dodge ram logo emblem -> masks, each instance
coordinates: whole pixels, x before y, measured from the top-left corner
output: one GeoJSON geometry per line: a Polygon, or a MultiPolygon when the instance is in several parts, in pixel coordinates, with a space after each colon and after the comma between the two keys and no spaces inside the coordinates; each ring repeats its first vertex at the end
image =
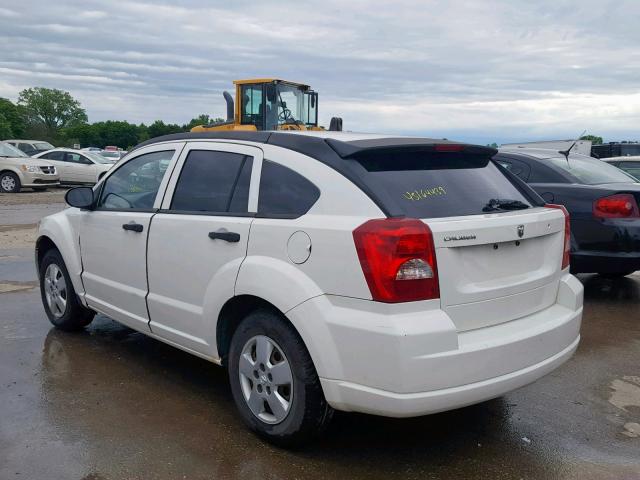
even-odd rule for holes
{"type": "Polygon", "coordinates": [[[522,238],[524,234],[524,225],[520,225],[517,227],[517,231],[518,237],[522,238]]]}

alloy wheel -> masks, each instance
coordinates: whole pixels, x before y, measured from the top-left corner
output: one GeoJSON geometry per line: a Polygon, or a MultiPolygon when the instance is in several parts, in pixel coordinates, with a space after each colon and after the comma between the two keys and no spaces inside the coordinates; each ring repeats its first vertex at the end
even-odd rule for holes
{"type": "Polygon", "coordinates": [[[61,270],[56,264],[52,263],[46,269],[44,277],[44,289],[46,301],[50,311],[55,318],[61,318],[65,313],[67,308],[68,292],[65,278],[61,270]]]}
{"type": "Polygon", "coordinates": [[[8,192],[9,192],[13,191],[16,187],[16,182],[15,180],[12,176],[8,175],[4,175],[0,180],[0,185],[2,189],[8,192]]]}
{"type": "Polygon", "coordinates": [[[262,421],[269,424],[277,424],[282,422],[288,414],[291,408],[293,397],[293,376],[291,367],[284,353],[274,340],[264,335],[259,335],[253,337],[246,342],[241,353],[239,363],[239,377],[242,393],[247,405],[253,414],[262,421]]]}

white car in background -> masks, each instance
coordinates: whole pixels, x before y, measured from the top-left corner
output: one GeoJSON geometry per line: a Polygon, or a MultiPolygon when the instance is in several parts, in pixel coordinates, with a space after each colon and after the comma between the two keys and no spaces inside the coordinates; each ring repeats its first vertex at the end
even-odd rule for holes
{"type": "Polygon", "coordinates": [[[612,157],[600,159],[605,162],[613,165],[619,168],[635,178],[640,182],[640,156],[623,156],[619,157],[612,157]]]}
{"type": "Polygon", "coordinates": [[[55,148],[55,149],[37,154],[34,158],[41,158],[46,160],[56,166],[62,184],[96,184],[102,177],[113,165],[111,161],[94,152],[70,149],[66,148],[55,148]]]}
{"type": "Polygon", "coordinates": [[[101,156],[113,163],[117,162],[121,159],[123,155],[121,151],[115,150],[103,150],[99,152],[101,156]]]}

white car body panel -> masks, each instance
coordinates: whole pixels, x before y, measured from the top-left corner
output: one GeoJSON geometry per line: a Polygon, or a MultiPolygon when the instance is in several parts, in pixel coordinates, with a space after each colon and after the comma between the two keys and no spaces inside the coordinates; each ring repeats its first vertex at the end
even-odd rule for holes
{"type": "MultiPolygon", "coordinates": [[[[78,296],[92,308],[153,337],[214,362],[222,362],[216,335],[220,313],[225,303],[243,294],[258,297],[275,306],[295,327],[309,351],[329,404],[338,409],[392,416],[413,416],[459,407],[498,396],[535,380],[567,360],[577,348],[582,312],[582,285],[561,266],[565,215],[558,209],[534,208],[523,211],[424,220],[433,231],[440,282],[440,299],[391,304],[373,301],[354,245],[353,230],[367,221],[386,217],[370,198],[336,170],[301,153],[268,144],[231,140],[193,140],[153,144],[130,152],[106,177],[137,155],[171,148],[176,150],[156,197],[153,212],[82,211],[72,208],[42,220],[38,235],[50,238],[62,252],[78,296]],[[195,149],[223,150],[254,156],[248,202],[249,215],[257,211],[263,159],[291,168],[314,183],[322,194],[307,213],[297,218],[171,213],[171,198],[188,151],[195,149]],[[221,228],[241,234],[239,243],[228,243],[208,238],[208,233],[221,228]],[[131,220],[144,225],[142,234],[125,231],[120,227],[131,220]],[[514,232],[523,225],[520,250],[513,250],[514,232]]],[[[330,132],[307,132],[303,135],[353,140],[377,138],[381,136],[330,132]]]]}
{"type": "Polygon", "coordinates": [[[57,148],[49,151],[41,152],[32,158],[43,158],[52,152],[63,152],[77,155],[90,162],[90,164],[80,163],[46,158],[46,161],[54,165],[59,173],[61,182],[63,183],[94,184],[98,183],[102,175],[111,169],[114,164],[101,164],[95,163],[92,159],[85,155],[86,152],[64,148],[57,148]]]}
{"type": "MultiPolygon", "coordinates": [[[[107,315],[122,323],[140,331],[149,332],[149,320],[146,298],[148,291],[146,259],[147,253],[147,241],[151,219],[155,213],[149,212],[96,210],[98,211],[81,211],[78,216],[77,228],[81,241],[83,264],[82,278],[84,287],[86,305],[107,315]],[[141,233],[124,230],[122,225],[133,222],[142,225],[143,229],[141,233]],[[107,254],[117,245],[117,254],[107,254]]],[[[155,145],[140,150],[140,154],[169,150],[176,150],[165,175],[155,201],[155,206],[159,207],[171,172],[184,145],[182,142],[159,146],[155,145]]]]}

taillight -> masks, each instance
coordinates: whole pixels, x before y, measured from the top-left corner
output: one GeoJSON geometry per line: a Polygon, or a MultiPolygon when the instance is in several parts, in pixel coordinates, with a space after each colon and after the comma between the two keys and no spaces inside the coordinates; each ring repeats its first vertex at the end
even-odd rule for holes
{"type": "Polygon", "coordinates": [[[627,218],[640,217],[638,205],[634,196],[630,194],[617,194],[597,199],[593,204],[593,215],[597,218],[627,218]]]}
{"type": "Polygon", "coordinates": [[[564,206],[560,205],[550,204],[546,204],[545,207],[550,208],[560,209],[564,213],[565,217],[564,240],[564,246],[562,262],[562,270],[568,268],[570,264],[571,235],[570,226],[570,217],[568,212],[564,206]]]}
{"type": "Polygon", "coordinates": [[[424,222],[414,219],[401,218],[403,219],[377,219],[368,221],[354,230],[353,235],[356,248],[363,272],[370,290],[373,300],[390,303],[422,300],[439,298],[439,288],[435,249],[432,232],[424,222]]]}

